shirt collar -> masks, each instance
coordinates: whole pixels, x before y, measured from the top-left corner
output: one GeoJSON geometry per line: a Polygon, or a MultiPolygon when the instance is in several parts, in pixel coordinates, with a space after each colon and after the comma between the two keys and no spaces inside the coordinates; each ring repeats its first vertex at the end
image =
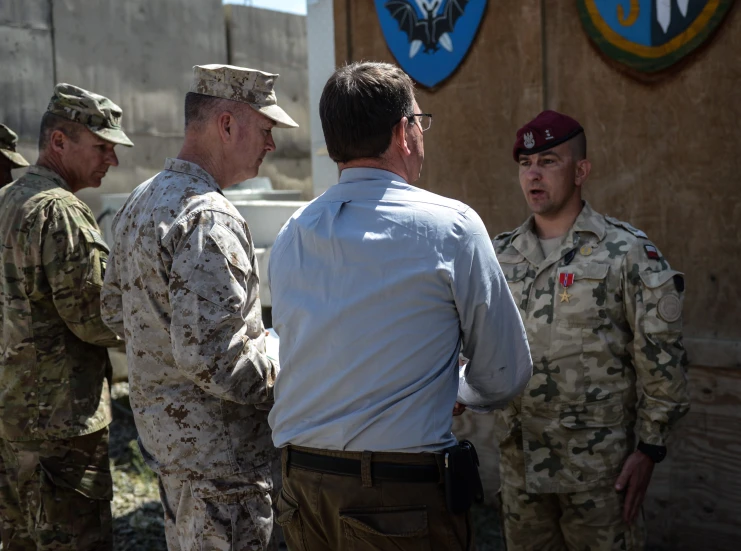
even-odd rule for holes
{"type": "Polygon", "coordinates": [[[67,182],[59,175],[55,172],[47,168],[37,165],[32,165],[27,169],[27,173],[36,175],[52,181],[65,190],[71,192],[71,188],[67,182]]]}
{"type": "Polygon", "coordinates": [[[164,169],[170,171],[177,172],[195,177],[203,181],[223,195],[223,191],[213,177],[205,170],[195,163],[175,158],[167,158],[165,162],[164,169]]]}
{"type": "Polygon", "coordinates": [[[355,167],[342,170],[338,183],[343,184],[353,182],[353,183],[365,180],[380,180],[391,181],[407,185],[409,185],[404,178],[395,173],[381,169],[368,167],[355,167]]]}
{"type": "MultiPolygon", "coordinates": [[[[558,259],[583,242],[579,234],[583,232],[595,234],[599,243],[606,235],[606,227],[603,217],[596,213],[585,200],[582,209],[571,228],[564,237],[563,244],[549,256],[558,259]]],[[[511,240],[513,246],[534,265],[540,265],[545,259],[534,228],[534,217],[532,214],[514,233],[511,240]]]]}

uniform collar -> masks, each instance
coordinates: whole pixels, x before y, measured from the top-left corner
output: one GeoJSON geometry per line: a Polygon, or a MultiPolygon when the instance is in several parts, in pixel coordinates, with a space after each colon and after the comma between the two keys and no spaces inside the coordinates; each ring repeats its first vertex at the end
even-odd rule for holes
{"type": "Polygon", "coordinates": [[[71,188],[67,182],[59,175],[55,172],[45,167],[37,165],[31,165],[27,170],[27,174],[32,174],[44,178],[53,182],[65,190],[71,192],[71,188]]]}
{"type": "Polygon", "coordinates": [[[184,160],[173,158],[167,158],[165,162],[164,169],[165,170],[176,172],[189,175],[198,178],[223,195],[223,191],[213,177],[205,170],[197,164],[184,160]]]}
{"type": "Polygon", "coordinates": [[[583,243],[589,238],[582,233],[592,234],[597,238],[597,242],[601,241],[606,233],[606,228],[604,218],[593,210],[588,202],[584,201],[583,208],[571,228],[565,235],[562,244],[550,254],[547,259],[545,258],[537,236],[534,230],[534,216],[532,215],[514,232],[511,241],[512,245],[533,265],[538,266],[545,260],[549,260],[549,265],[558,260],[583,243]]]}
{"type": "Polygon", "coordinates": [[[599,242],[605,237],[606,231],[606,227],[604,217],[594,211],[591,207],[588,202],[584,201],[584,205],[582,210],[571,229],[571,234],[573,235],[578,232],[586,232],[594,234],[599,242]]]}

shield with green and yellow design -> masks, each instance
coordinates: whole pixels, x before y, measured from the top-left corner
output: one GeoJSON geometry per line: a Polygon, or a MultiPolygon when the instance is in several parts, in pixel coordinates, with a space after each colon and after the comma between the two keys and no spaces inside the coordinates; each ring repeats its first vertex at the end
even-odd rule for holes
{"type": "Polygon", "coordinates": [[[719,26],[734,0],[577,0],[580,17],[585,30],[600,50],[610,58],[634,70],[646,73],[654,73],[669,68],[704,43],[719,26]]]}

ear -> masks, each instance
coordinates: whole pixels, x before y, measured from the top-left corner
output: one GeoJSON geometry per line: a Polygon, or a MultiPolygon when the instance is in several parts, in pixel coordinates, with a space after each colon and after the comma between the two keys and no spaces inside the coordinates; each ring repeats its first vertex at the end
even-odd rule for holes
{"type": "Polygon", "coordinates": [[[409,124],[407,117],[403,117],[398,124],[394,127],[392,139],[395,144],[399,146],[404,156],[408,156],[412,154],[407,142],[409,124]]]}
{"type": "Polygon", "coordinates": [[[591,165],[590,160],[584,159],[576,162],[575,186],[581,187],[587,179],[591,171],[591,165]]]}
{"type": "Polygon", "coordinates": [[[217,126],[220,137],[223,143],[227,143],[233,140],[236,130],[236,118],[230,113],[224,110],[217,118],[217,126]]]}
{"type": "Polygon", "coordinates": [[[68,138],[61,130],[57,129],[53,130],[49,139],[49,146],[52,151],[59,153],[63,151],[67,148],[68,142],[68,138]]]}

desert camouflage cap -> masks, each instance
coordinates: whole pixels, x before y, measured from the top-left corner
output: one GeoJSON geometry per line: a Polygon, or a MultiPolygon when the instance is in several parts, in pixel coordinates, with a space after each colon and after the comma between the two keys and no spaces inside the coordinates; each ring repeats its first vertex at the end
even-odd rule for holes
{"type": "Polygon", "coordinates": [[[252,69],[229,65],[212,64],[193,67],[193,80],[190,91],[197,93],[246,103],[275,122],[278,127],[287,128],[295,128],[299,125],[278,105],[274,88],[274,84],[279,75],[252,69]]]}
{"type": "Polygon", "coordinates": [[[19,168],[29,166],[29,164],[26,160],[20,153],[16,152],[16,147],[18,140],[17,134],[8,127],[0,123],[0,154],[1,154],[15,165],[14,168],[19,168]]]}
{"type": "Polygon", "coordinates": [[[110,142],[130,147],[134,145],[124,132],[121,126],[122,111],[120,107],[105,97],[66,83],[60,83],[55,86],[53,95],[48,106],[47,112],[54,114],[85,125],[91,132],[103,139],[110,142]]]}

